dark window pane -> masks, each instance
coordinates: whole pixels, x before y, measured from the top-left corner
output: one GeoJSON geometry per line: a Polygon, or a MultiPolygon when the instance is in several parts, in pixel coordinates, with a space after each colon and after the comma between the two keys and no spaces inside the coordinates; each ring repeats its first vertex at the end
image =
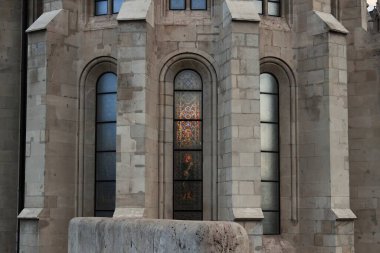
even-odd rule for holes
{"type": "Polygon", "coordinates": [[[123,5],[124,0],[113,0],[113,13],[119,13],[122,3],[123,5]]]}
{"type": "Polygon", "coordinates": [[[116,121],[116,110],[117,104],[116,99],[116,94],[102,94],[97,96],[97,120],[98,122],[111,121],[116,121]]]}
{"type": "Polygon", "coordinates": [[[276,79],[270,74],[265,73],[260,75],[260,92],[265,93],[273,93],[277,94],[278,92],[278,84],[276,79]]]}
{"type": "Polygon", "coordinates": [[[200,151],[175,151],[174,154],[174,179],[177,180],[201,180],[202,178],[202,152],[200,151]]]}
{"type": "Polygon", "coordinates": [[[262,152],[261,155],[261,176],[262,180],[278,181],[279,180],[278,175],[278,154],[276,153],[272,153],[262,152]]]}
{"type": "Polygon", "coordinates": [[[272,235],[279,234],[280,232],[280,217],[279,212],[264,212],[263,229],[263,233],[267,235],[272,235]]]}
{"type": "Polygon", "coordinates": [[[185,212],[181,211],[183,212],[174,212],[173,217],[173,219],[180,220],[202,220],[203,218],[203,213],[201,212],[185,212]]]}
{"type": "Polygon", "coordinates": [[[104,152],[102,153],[97,153],[96,156],[96,180],[116,180],[116,153],[114,152],[104,152]]]}
{"type": "Polygon", "coordinates": [[[202,82],[201,78],[198,73],[192,70],[184,70],[177,75],[175,79],[175,89],[178,90],[201,90],[202,88],[202,82]]]}
{"type": "Polygon", "coordinates": [[[96,1],[95,4],[95,15],[104,15],[108,14],[108,1],[96,1]]]}
{"type": "Polygon", "coordinates": [[[278,150],[278,125],[275,124],[261,123],[261,150],[264,151],[272,151],[277,152],[278,150]]]}
{"type": "Polygon", "coordinates": [[[115,189],[116,183],[114,182],[97,182],[96,185],[96,210],[105,211],[113,211],[115,208],[115,189]]]}
{"type": "Polygon", "coordinates": [[[202,147],[202,123],[198,121],[179,121],[175,122],[175,148],[178,149],[201,149],[202,147]]]}
{"type": "Polygon", "coordinates": [[[117,76],[113,73],[105,73],[107,74],[103,74],[99,79],[97,85],[97,93],[102,93],[117,92],[117,76]]]}
{"type": "Polygon", "coordinates": [[[266,210],[275,211],[279,210],[279,195],[278,188],[279,184],[275,182],[261,182],[261,184],[262,208],[265,212],[266,210]]]}
{"type": "Polygon", "coordinates": [[[194,119],[201,119],[202,115],[202,105],[201,107],[202,99],[202,93],[200,92],[175,92],[175,111],[176,111],[175,115],[176,119],[187,119],[185,120],[194,119]]]}
{"type": "Polygon", "coordinates": [[[184,10],[185,8],[185,0],[170,0],[170,9],[173,10],[184,10]]]}
{"type": "Polygon", "coordinates": [[[98,123],[97,125],[97,129],[96,150],[99,151],[115,151],[116,149],[116,123],[98,123]]]}
{"type": "Polygon", "coordinates": [[[255,3],[256,9],[259,14],[262,14],[263,13],[262,9],[263,11],[263,5],[262,1],[259,0],[255,1],[255,3]]]}
{"type": "Polygon", "coordinates": [[[206,10],[207,8],[207,0],[191,0],[191,9],[194,10],[206,10]]]}
{"type": "Polygon", "coordinates": [[[278,121],[278,95],[262,94],[260,96],[260,120],[263,122],[270,122],[277,123],[278,121]]]}
{"type": "Polygon", "coordinates": [[[95,214],[96,217],[113,217],[113,215],[114,211],[96,211],[95,214]]]}
{"type": "Polygon", "coordinates": [[[275,16],[280,16],[280,3],[278,2],[268,2],[268,15],[275,16]]]}
{"type": "Polygon", "coordinates": [[[194,181],[175,181],[174,184],[174,200],[173,207],[175,211],[202,211],[202,182],[194,181]]]}

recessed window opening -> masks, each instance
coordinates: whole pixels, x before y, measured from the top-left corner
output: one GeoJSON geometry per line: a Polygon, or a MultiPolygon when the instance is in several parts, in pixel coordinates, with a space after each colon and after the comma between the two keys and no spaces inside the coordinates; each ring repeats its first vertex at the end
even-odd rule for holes
{"type": "Polygon", "coordinates": [[[183,70],[176,75],[174,82],[174,119],[173,170],[173,218],[183,220],[203,220],[203,87],[202,80],[199,74],[192,70],[183,70]]]}
{"type": "Polygon", "coordinates": [[[263,233],[269,235],[280,234],[280,193],[279,152],[279,89],[277,80],[273,75],[266,73],[260,75],[260,103],[261,149],[261,171],[262,209],[264,214],[263,227],[263,233]]]}
{"type": "Polygon", "coordinates": [[[281,17],[281,1],[279,0],[256,0],[255,3],[258,13],[261,14],[271,16],[281,17]]]}
{"type": "Polygon", "coordinates": [[[95,6],[94,8],[95,12],[95,16],[99,16],[106,15],[115,14],[119,13],[121,7],[124,1],[125,0],[95,0],[95,6]]]}
{"type": "Polygon", "coordinates": [[[95,177],[95,216],[106,217],[112,217],[115,209],[116,174],[116,126],[117,104],[117,76],[113,73],[105,73],[98,79],[96,90],[96,130],[95,177]]]}
{"type": "MultiPolygon", "coordinates": [[[[186,10],[187,8],[187,1],[185,0],[169,0],[169,9],[172,10],[186,10]]],[[[189,0],[190,6],[190,10],[207,10],[207,0],[189,0]]]]}

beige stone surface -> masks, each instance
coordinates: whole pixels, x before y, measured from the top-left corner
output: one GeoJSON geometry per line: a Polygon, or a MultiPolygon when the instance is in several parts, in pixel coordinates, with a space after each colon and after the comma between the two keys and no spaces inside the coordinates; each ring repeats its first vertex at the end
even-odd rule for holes
{"type": "Polygon", "coordinates": [[[133,219],[82,218],[81,218],[75,218],[70,223],[69,232],[70,236],[68,253],[95,253],[99,252],[110,253],[137,252],[226,252],[247,253],[249,248],[248,237],[244,228],[236,223],[226,222],[173,221],[169,220],[133,219]]]}

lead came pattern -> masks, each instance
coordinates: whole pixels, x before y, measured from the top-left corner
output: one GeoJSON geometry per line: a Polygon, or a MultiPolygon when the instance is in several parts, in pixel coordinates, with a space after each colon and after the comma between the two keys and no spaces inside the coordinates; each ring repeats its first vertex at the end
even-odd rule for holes
{"type": "Polygon", "coordinates": [[[192,70],[183,70],[175,77],[174,104],[174,136],[173,187],[173,219],[196,220],[202,220],[203,213],[202,208],[203,200],[202,143],[202,81],[198,73],[192,70]]]}

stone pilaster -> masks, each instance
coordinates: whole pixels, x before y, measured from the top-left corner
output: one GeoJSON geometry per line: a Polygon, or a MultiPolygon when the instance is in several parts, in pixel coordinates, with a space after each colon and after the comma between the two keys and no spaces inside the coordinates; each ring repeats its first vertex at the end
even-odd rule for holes
{"type": "Polygon", "coordinates": [[[156,106],[158,98],[157,93],[158,85],[151,84],[151,71],[153,40],[153,20],[152,16],[153,6],[151,1],[124,2],[118,17],[119,36],[118,53],[118,76],[119,80],[118,97],[117,140],[117,165],[116,206],[115,217],[145,217],[156,218],[158,214],[158,172],[157,167],[158,137],[156,116],[157,112],[156,106]]]}
{"type": "Polygon", "coordinates": [[[219,211],[219,220],[230,220],[240,222],[246,227],[251,243],[251,252],[261,252],[262,240],[262,226],[260,221],[263,217],[261,209],[261,196],[260,185],[261,181],[260,158],[260,132],[259,77],[260,73],[259,62],[259,18],[252,2],[236,1],[225,1],[223,8],[223,24],[221,36],[222,45],[221,50],[221,62],[219,100],[219,141],[220,163],[218,175],[219,189],[218,199],[219,211]]]}
{"type": "Polygon", "coordinates": [[[299,129],[300,195],[300,240],[305,243],[298,248],[303,252],[353,252],[353,220],[355,216],[350,209],[349,196],[348,132],[347,95],[347,80],[346,35],[348,31],[329,13],[310,11],[307,20],[306,28],[303,34],[305,39],[298,43],[299,66],[298,73],[299,99],[299,129]]]}
{"type": "Polygon", "coordinates": [[[77,45],[73,44],[75,40],[67,41],[66,38],[70,35],[68,21],[68,13],[64,9],[45,13],[27,30],[29,39],[28,50],[28,86],[26,143],[25,190],[25,207],[19,216],[20,222],[20,252],[67,252],[67,235],[68,223],[75,213],[75,191],[77,129],[77,85],[75,64],[77,45]]]}

